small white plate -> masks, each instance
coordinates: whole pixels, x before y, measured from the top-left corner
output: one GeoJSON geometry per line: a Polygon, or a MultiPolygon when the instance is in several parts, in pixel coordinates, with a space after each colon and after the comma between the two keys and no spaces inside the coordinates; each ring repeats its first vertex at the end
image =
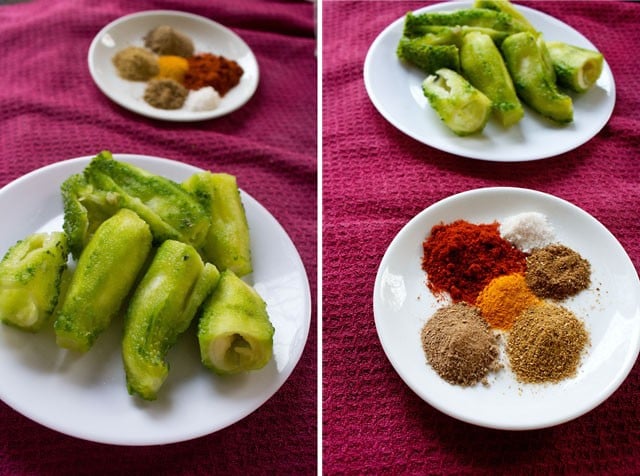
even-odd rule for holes
{"type": "MultiPolygon", "coordinates": [[[[364,65],[364,80],[367,93],[376,108],[384,118],[401,131],[420,142],[443,151],[469,158],[503,162],[529,161],[551,157],[571,150],[585,143],[599,132],[609,120],[615,104],[615,86],[612,73],[606,61],[598,83],[583,95],[574,95],[574,121],[570,124],[562,126],[544,118],[525,106],[525,117],[517,124],[505,130],[492,118],[481,134],[465,137],[458,137],[443,124],[424,96],[420,86],[426,75],[417,69],[402,63],[396,56],[396,49],[403,30],[404,16],[387,27],[373,42],[367,54],[364,65]]],[[[544,13],[522,6],[516,5],[535,28],[543,33],[546,40],[556,40],[595,50],[595,46],[581,34],[566,24],[544,13]]],[[[445,12],[470,7],[471,1],[443,3],[417,10],[416,13],[431,12],[445,12]]]]}
{"type": "Polygon", "coordinates": [[[122,17],[104,27],[96,36],[91,43],[88,54],[88,61],[90,73],[98,88],[107,96],[122,107],[148,117],[162,120],[183,122],[204,120],[219,117],[234,111],[244,105],[252,96],[258,87],[259,71],[257,60],[248,45],[231,30],[207,18],[185,12],[160,10],[140,12],[122,17]],[[144,46],[144,37],[151,29],[163,25],[168,25],[190,37],[194,43],[196,53],[210,53],[223,56],[238,63],[244,71],[239,84],[226,94],[217,108],[209,111],[193,111],[183,108],[176,110],[166,110],[155,108],[144,101],[143,97],[146,83],[122,79],[118,74],[112,62],[113,55],[128,46],[144,46]]]}
{"type": "MultiPolygon", "coordinates": [[[[251,232],[251,244],[254,272],[246,277],[267,303],[269,315],[275,328],[273,360],[261,370],[229,378],[217,377],[205,369],[200,361],[196,335],[192,328],[181,336],[168,356],[171,370],[155,402],[145,402],[127,393],[120,349],[122,323],[116,319],[85,355],[75,355],[56,346],[53,330],[48,328],[35,335],[0,324],[0,374],[3,380],[0,397],[5,403],[32,420],[60,432],[87,440],[120,445],[155,445],[187,440],[217,431],[242,419],[266,402],[287,380],[300,358],[308,336],[311,313],[310,290],[306,273],[298,252],[286,232],[271,214],[246,192],[241,192],[251,232]]],[[[0,214],[3,218],[3,232],[0,236],[0,254],[4,254],[12,244],[34,232],[62,230],[63,216],[60,185],[70,175],[81,172],[90,160],[90,156],[61,162],[34,171],[16,180],[0,190],[0,214]]],[[[179,182],[201,169],[182,163],[147,156],[114,154],[115,159],[126,161],[179,182]]]]}
{"type": "Polygon", "coordinates": [[[640,349],[640,280],[629,257],[614,236],[597,220],[576,206],[553,196],[532,190],[513,188],[485,188],[454,195],[427,208],[407,223],[392,241],[381,262],[375,282],[373,304],[376,328],[385,353],[398,374],[413,391],[433,407],[457,419],[481,426],[499,429],[520,430],[548,427],[579,417],[599,405],[617,389],[632,369],[640,349]],[[543,385],[523,384],[516,381],[504,355],[505,369],[489,377],[490,386],[461,387],[449,384],[438,376],[426,362],[420,339],[421,328],[439,307],[443,306],[426,287],[426,276],[421,267],[422,245],[434,224],[462,219],[475,223],[490,223],[527,210],[545,214],[555,229],[558,241],[575,250],[591,262],[593,283],[589,289],[562,303],[583,320],[591,338],[591,344],[575,377],[556,384],[543,385]]]}

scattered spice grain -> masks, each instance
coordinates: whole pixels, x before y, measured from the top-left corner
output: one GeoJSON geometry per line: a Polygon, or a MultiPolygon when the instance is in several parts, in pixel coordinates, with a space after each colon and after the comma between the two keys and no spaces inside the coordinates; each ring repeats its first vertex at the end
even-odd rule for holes
{"type": "Polygon", "coordinates": [[[525,383],[556,383],[575,375],[583,352],[588,342],[588,334],[582,322],[570,311],[564,307],[548,302],[544,302],[539,305],[526,310],[517,318],[507,339],[506,350],[510,365],[518,381],[525,383]]]}
{"type": "Polygon", "coordinates": [[[574,250],[562,244],[554,244],[534,250],[526,259],[527,269],[525,276],[527,285],[537,296],[557,300],[563,300],[589,287],[591,281],[590,277],[591,271],[590,263],[574,250]]]}
{"type": "Polygon", "coordinates": [[[458,303],[438,309],[432,317],[425,324],[421,332],[421,340],[427,361],[440,377],[451,384],[463,386],[472,386],[484,381],[490,372],[499,370],[500,366],[498,359],[499,351],[497,337],[490,330],[480,315],[478,309],[465,303],[458,303]]]}
{"type": "Polygon", "coordinates": [[[519,273],[496,277],[481,291],[476,301],[476,305],[480,310],[482,316],[492,328],[496,328],[507,330],[511,328],[516,318],[525,310],[542,302],[539,298],[534,295],[527,285],[523,274],[519,273]]]}
{"type": "Polygon", "coordinates": [[[170,110],[181,108],[185,102],[189,91],[176,81],[172,79],[152,79],[148,84],[144,94],[144,100],[152,106],[157,108],[170,110]]]}
{"type": "Polygon", "coordinates": [[[125,79],[133,81],[146,81],[158,74],[159,70],[157,57],[152,52],[140,47],[130,46],[119,51],[113,56],[112,61],[117,71],[119,76],[125,79]]]}

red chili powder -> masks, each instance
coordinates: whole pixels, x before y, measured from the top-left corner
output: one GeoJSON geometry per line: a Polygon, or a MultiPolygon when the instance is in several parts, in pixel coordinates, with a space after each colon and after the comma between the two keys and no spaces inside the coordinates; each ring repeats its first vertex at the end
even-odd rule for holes
{"type": "Polygon", "coordinates": [[[236,62],[227,58],[209,53],[203,53],[187,58],[189,66],[184,78],[184,86],[191,90],[196,90],[207,86],[211,86],[218,92],[220,96],[224,96],[227,92],[238,84],[244,72],[241,66],[236,62]]]}
{"type": "Polygon", "coordinates": [[[499,231],[499,223],[483,224],[473,224],[463,220],[458,220],[451,223],[435,225],[423,243],[422,269],[427,273],[427,286],[436,295],[449,294],[453,302],[463,301],[473,305],[478,295],[491,280],[499,276],[514,273],[523,273],[526,268],[526,254],[501,237],[499,231]]]}

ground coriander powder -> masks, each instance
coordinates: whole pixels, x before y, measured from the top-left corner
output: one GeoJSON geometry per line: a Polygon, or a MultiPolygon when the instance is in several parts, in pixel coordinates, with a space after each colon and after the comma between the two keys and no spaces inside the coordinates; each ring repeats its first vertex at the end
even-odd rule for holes
{"type": "Polygon", "coordinates": [[[512,369],[518,381],[525,383],[555,383],[574,376],[579,365],[582,354],[588,342],[588,334],[582,321],[565,307],[547,301],[526,310],[516,319],[507,339],[506,352],[512,369]]]}

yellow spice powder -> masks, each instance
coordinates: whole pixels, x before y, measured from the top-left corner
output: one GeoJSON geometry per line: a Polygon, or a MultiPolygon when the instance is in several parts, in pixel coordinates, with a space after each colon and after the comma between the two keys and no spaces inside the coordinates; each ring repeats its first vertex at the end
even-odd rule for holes
{"type": "Polygon", "coordinates": [[[494,278],[480,293],[476,301],[476,305],[480,310],[483,317],[491,327],[507,330],[511,328],[517,317],[524,311],[529,308],[541,303],[540,299],[534,295],[527,285],[523,274],[517,273],[494,278]]]}
{"type": "Polygon", "coordinates": [[[182,84],[186,73],[189,67],[188,61],[184,58],[179,56],[165,55],[158,57],[158,63],[159,71],[156,77],[159,78],[172,79],[182,84]]]}

